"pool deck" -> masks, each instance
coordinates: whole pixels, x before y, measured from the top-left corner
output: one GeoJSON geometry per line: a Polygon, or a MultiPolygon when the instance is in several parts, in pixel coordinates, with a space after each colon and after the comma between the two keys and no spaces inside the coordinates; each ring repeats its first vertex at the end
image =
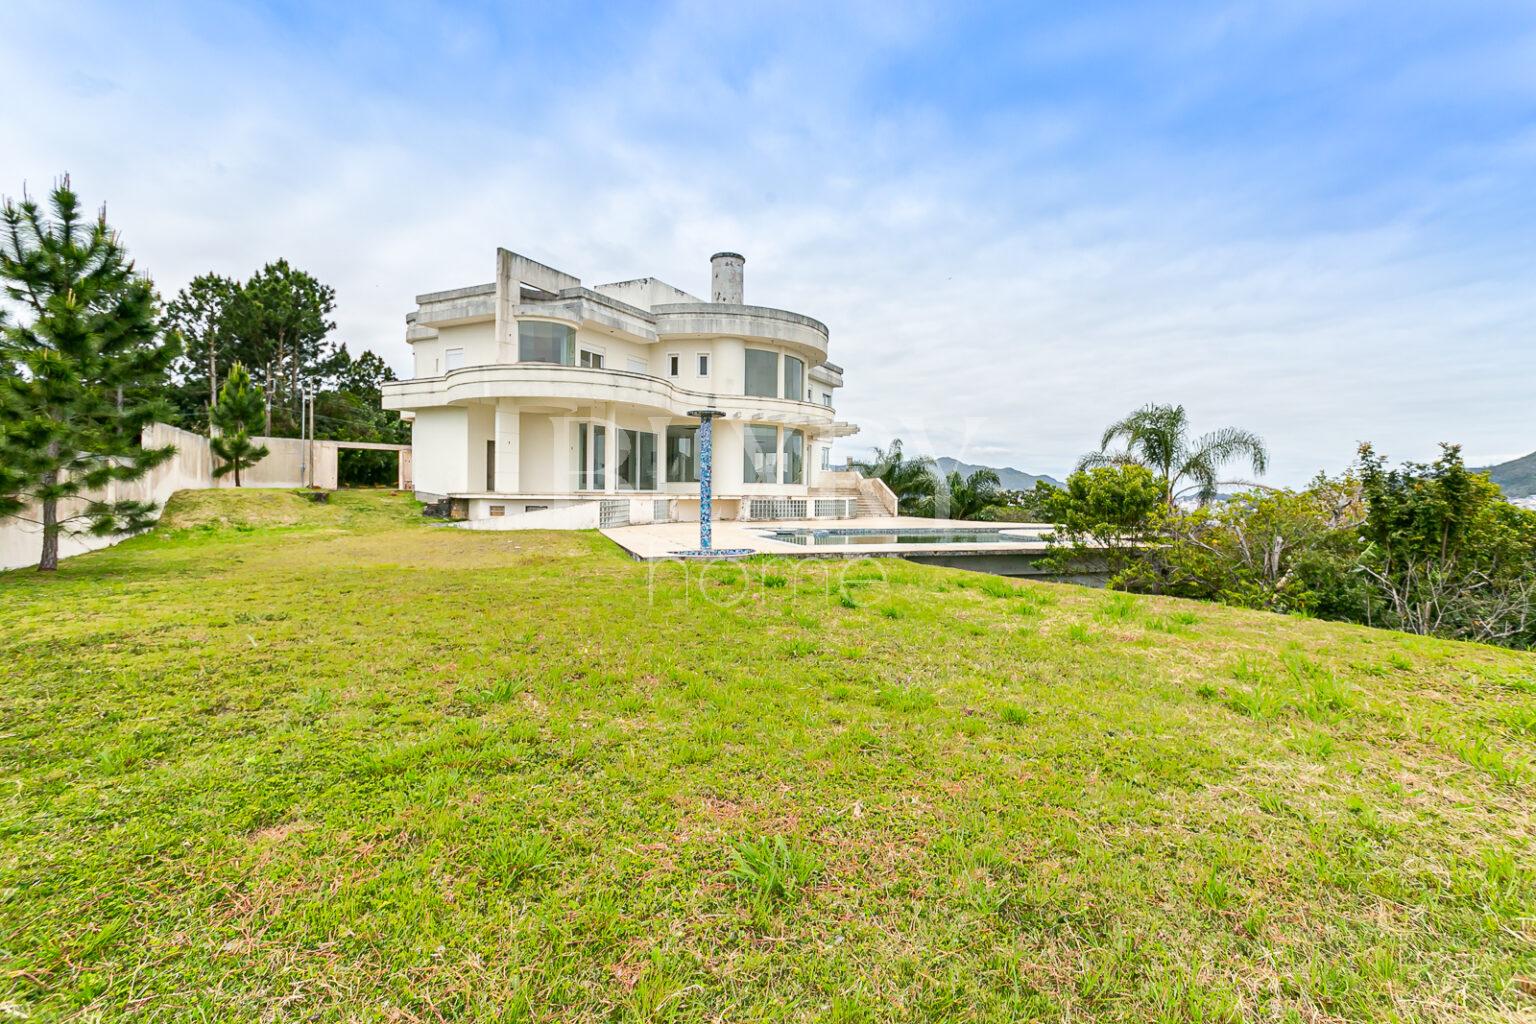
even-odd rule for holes
{"type": "MultiPolygon", "coordinates": [[[[842,546],[815,547],[771,539],[767,533],[789,529],[870,530],[890,531],[1003,529],[1050,530],[1048,524],[996,523],[903,517],[863,517],[850,519],[759,522],[717,521],[713,524],[713,548],[749,549],[758,554],[810,558],[841,558],[925,556],[975,556],[1042,555],[1048,544],[1038,540],[1021,538],[1017,543],[943,544],[861,544],[842,546]]],[[[676,522],[611,528],[600,531],[640,561],[665,560],[698,547],[698,522],[676,522]]]]}

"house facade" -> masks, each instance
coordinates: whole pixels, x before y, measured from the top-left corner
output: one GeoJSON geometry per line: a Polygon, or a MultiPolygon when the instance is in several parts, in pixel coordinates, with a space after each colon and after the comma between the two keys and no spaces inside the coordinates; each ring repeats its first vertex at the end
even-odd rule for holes
{"type": "Polygon", "coordinates": [[[711,293],[708,301],[651,277],[585,288],[579,278],[499,248],[493,283],[417,296],[418,309],[406,317],[415,375],[386,385],[382,402],[412,422],[414,488],[424,500],[451,499],[456,514],[472,519],[544,514],[545,525],[560,525],[554,511],[600,504],[610,510],[625,498],[637,516],[685,520],[697,517],[699,476],[698,409],[719,410],[713,425],[715,518],[794,518],[851,514],[860,489],[858,475],[833,469],[830,452],[835,439],[857,431],[834,412],[843,370],[829,361],[826,325],[801,313],[744,304],[744,257],[724,252],[711,257],[711,293]]]}

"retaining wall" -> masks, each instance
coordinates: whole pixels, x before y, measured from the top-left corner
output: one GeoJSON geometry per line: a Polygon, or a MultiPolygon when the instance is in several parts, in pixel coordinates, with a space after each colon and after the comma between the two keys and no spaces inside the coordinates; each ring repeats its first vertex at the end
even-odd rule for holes
{"type": "MultiPolygon", "coordinates": [[[[207,437],[157,422],[144,429],[143,442],[146,447],[176,446],[176,455],[135,482],[114,483],[89,495],[92,500],[126,500],[149,501],[161,506],[177,490],[234,487],[234,476],[214,477],[215,462],[207,437]]],[[[307,474],[300,475],[305,443],[301,439],[260,437],[252,439],[270,449],[267,457],[241,474],[243,487],[304,487],[303,475],[308,475],[315,486],[333,490],[337,483],[337,443],[326,441],[309,442],[314,464],[307,474]]],[[[41,549],[40,512],[32,507],[18,517],[0,519],[0,570],[37,564],[41,549]]],[[[59,553],[62,558],[105,547],[124,539],[124,534],[107,537],[62,534],[59,553]]],[[[74,500],[61,509],[61,517],[78,511],[85,506],[85,500],[74,500]]]]}

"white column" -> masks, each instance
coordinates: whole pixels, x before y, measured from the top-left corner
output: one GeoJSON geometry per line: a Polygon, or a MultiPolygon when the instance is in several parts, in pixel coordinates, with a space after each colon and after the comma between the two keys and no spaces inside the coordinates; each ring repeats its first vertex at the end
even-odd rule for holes
{"type": "Polygon", "coordinates": [[[499,399],[496,406],[494,427],[495,437],[495,478],[496,490],[501,493],[514,494],[519,492],[520,448],[520,415],[514,399],[499,399]]]}

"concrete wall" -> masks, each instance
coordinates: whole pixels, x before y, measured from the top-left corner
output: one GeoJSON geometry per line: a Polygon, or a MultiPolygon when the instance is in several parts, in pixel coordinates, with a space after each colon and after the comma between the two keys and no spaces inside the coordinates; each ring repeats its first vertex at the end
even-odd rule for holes
{"type": "Polygon", "coordinates": [[[467,410],[463,407],[433,407],[417,410],[412,425],[412,448],[424,452],[422,460],[413,460],[414,487],[417,491],[437,495],[469,491],[468,448],[465,438],[467,429],[467,410]]]}
{"type": "Polygon", "coordinates": [[[505,516],[492,517],[479,506],[494,504],[506,508],[508,503],[483,501],[477,498],[471,501],[470,519],[454,525],[462,529],[486,531],[504,531],[548,529],[563,530],[596,529],[599,525],[600,501],[585,501],[551,507],[541,511],[521,512],[521,503],[509,507],[505,516]]]}
{"type": "Polygon", "coordinates": [[[452,347],[464,350],[464,366],[487,364],[500,361],[500,354],[494,332],[495,324],[490,321],[475,323],[438,327],[438,337],[415,342],[412,347],[415,364],[415,377],[435,377],[447,372],[444,353],[452,347]]]}
{"type": "MultiPolygon", "coordinates": [[[[158,422],[145,429],[143,436],[145,447],[176,446],[176,455],[135,482],[113,484],[101,492],[91,492],[90,500],[127,500],[146,501],[161,505],[177,490],[234,487],[233,474],[215,478],[213,470],[217,464],[206,437],[158,422]]],[[[253,440],[270,448],[268,456],[241,476],[243,487],[299,487],[304,483],[300,470],[304,443],[298,439],[257,437],[253,440]]],[[[41,518],[36,508],[25,511],[24,518],[0,518],[0,570],[36,564],[41,548],[41,527],[32,521],[41,518]]],[[[317,487],[334,488],[337,482],[337,448],[334,442],[312,442],[315,464],[308,475],[317,487]]],[[[114,544],[124,537],[60,536],[60,557],[67,557],[114,544]]],[[[68,503],[60,515],[76,513],[85,506],[85,499],[68,503]]]]}
{"type": "Polygon", "coordinates": [[[659,364],[653,365],[653,353],[657,346],[649,344],[640,344],[599,331],[583,328],[576,331],[577,364],[580,365],[580,351],[584,349],[600,353],[603,357],[604,369],[646,373],[659,376],[662,372],[659,364]],[[644,369],[639,369],[630,365],[630,359],[637,359],[644,363],[644,369]]]}
{"type": "MultiPolygon", "coordinates": [[[[567,490],[570,486],[569,476],[557,480],[557,462],[564,462],[556,457],[556,424],[549,415],[523,413],[519,415],[520,425],[518,457],[520,462],[520,489],[523,493],[536,494],[552,493],[567,490]]],[[[560,439],[566,446],[570,445],[570,429],[563,417],[560,422],[566,436],[560,439]]]]}
{"type": "Polygon", "coordinates": [[[477,403],[466,406],[467,424],[467,485],[463,490],[473,492],[485,491],[489,482],[487,453],[488,443],[495,439],[496,406],[488,403],[477,403]]]}

